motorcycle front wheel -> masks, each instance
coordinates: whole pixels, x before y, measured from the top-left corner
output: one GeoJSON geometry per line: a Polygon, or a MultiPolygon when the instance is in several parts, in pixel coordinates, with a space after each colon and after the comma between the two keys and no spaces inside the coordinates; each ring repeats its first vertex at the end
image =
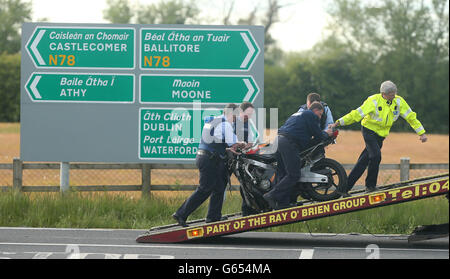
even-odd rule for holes
{"type": "Polygon", "coordinates": [[[336,199],[340,197],[343,190],[347,185],[347,174],[345,170],[342,165],[338,162],[332,159],[328,158],[323,158],[323,159],[315,163],[311,170],[313,172],[324,175],[328,177],[328,183],[303,183],[302,187],[308,197],[309,198],[316,201],[326,201],[336,199]]]}

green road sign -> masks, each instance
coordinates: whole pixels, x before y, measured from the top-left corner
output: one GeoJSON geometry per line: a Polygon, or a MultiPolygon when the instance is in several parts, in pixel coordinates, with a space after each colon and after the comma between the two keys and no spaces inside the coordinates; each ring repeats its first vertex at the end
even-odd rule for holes
{"type": "Polygon", "coordinates": [[[78,69],[87,68],[99,68],[106,69],[111,68],[130,69],[134,69],[135,53],[135,33],[133,28],[106,28],[66,27],[36,27],[25,48],[37,68],[74,68],[78,69]]]}
{"type": "Polygon", "coordinates": [[[259,54],[260,50],[249,30],[225,29],[170,28],[143,28],[141,31],[141,58],[140,65],[141,69],[157,69],[214,70],[249,70],[259,54]]]}
{"type": "Polygon", "coordinates": [[[236,76],[202,75],[140,75],[140,102],[147,104],[187,104],[197,100],[203,103],[216,104],[237,103],[241,103],[245,101],[252,102],[260,91],[252,76],[236,76]]]}
{"type": "Polygon", "coordinates": [[[33,73],[26,84],[25,88],[29,96],[33,102],[61,102],[74,103],[78,102],[83,103],[134,103],[134,75],[128,74],[112,74],[64,73],[33,73]]]}
{"type": "MultiPolygon", "coordinates": [[[[141,108],[139,118],[139,159],[164,160],[188,160],[195,159],[196,154],[200,141],[205,117],[222,115],[222,110],[218,109],[188,109],[180,108],[176,109],[162,108],[141,108]]],[[[250,129],[256,142],[258,136],[258,131],[250,119],[250,129]]]]}
{"type": "Polygon", "coordinates": [[[243,25],[239,26],[155,24],[110,24],[25,22],[21,27],[21,71],[20,88],[21,110],[21,158],[28,161],[152,163],[192,164],[199,146],[205,116],[221,114],[225,104],[232,103],[239,104],[245,101],[251,102],[256,110],[247,128],[252,132],[252,139],[264,134],[262,128],[265,117],[257,110],[264,105],[264,26],[243,25]],[[256,130],[254,123],[261,124],[261,129],[256,130]],[[171,111],[179,107],[181,112],[171,111]]]}
{"type": "MultiPolygon", "coordinates": [[[[201,132],[203,125],[204,110],[185,109],[140,108],[139,121],[139,159],[176,160],[193,159],[195,158],[201,136],[201,132]]],[[[220,111],[215,110],[215,114],[220,116],[220,111]]]]}

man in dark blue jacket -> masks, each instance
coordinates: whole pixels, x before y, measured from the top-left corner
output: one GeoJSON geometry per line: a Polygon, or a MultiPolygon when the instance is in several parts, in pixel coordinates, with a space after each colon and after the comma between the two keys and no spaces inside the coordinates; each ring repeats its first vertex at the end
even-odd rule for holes
{"type": "Polygon", "coordinates": [[[302,112],[298,112],[293,114],[278,131],[277,166],[277,183],[273,189],[264,195],[264,198],[273,209],[278,209],[285,208],[290,206],[289,202],[295,186],[300,177],[301,161],[299,153],[308,147],[312,138],[325,139],[333,134],[330,128],[322,132],[320,125],[320,119],[324,111],[323,106],[318,102],[313,102],[309,109],[302,112]]]}

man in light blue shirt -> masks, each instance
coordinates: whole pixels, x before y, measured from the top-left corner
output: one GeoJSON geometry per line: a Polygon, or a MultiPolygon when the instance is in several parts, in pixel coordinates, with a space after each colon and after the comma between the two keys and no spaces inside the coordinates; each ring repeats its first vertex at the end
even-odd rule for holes
{"type": "Polygon", "coordinates": [[[321,99],[320,95],[317,93],[309,93],[307,97],[306,104],[302,105],[299,109],[298,112],[302,112],[310,108],[311,104],[316,101],[321,103],[324,108],[324,112],[320,120],[320,126],[323,131],[327,130],[328,126],[329,125],[334,123],[333,117],[331,111],[329,107],[326,103],[322,102],[321,99]]]}
{"type": "Polygon", "coordinates": [[[256,139],[254,133],[251,128],[250,121],[255,109],[252,103],[248,102],[242,102],[239,107],[239,117],[236,118],[233,129],[239,140],[239,141],[247,143],[246,148],[252,147],[256,139]]]}

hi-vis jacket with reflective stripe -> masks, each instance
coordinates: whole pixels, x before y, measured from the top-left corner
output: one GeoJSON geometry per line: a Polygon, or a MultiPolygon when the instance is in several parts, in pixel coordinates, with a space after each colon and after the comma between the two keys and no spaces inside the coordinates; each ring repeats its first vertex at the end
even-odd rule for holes
{"type": "Polygon", "coordinates": [[[383,98],[381,93],[370,96],[358,109],[354,110],[337,120],[341,126],[349,125],[353,123],[361,121],[361,125],[375,132],[382,137],[386,137],[389,133],[391,127],[400,115],[408,122],[418,135],[424,134],[425,130],[420,121],[416,117],[416,113],[411,110],[411,109],[404,99],[400,96],[396,95],[396,96],[389,105],[387,100],[383,98]]]}

